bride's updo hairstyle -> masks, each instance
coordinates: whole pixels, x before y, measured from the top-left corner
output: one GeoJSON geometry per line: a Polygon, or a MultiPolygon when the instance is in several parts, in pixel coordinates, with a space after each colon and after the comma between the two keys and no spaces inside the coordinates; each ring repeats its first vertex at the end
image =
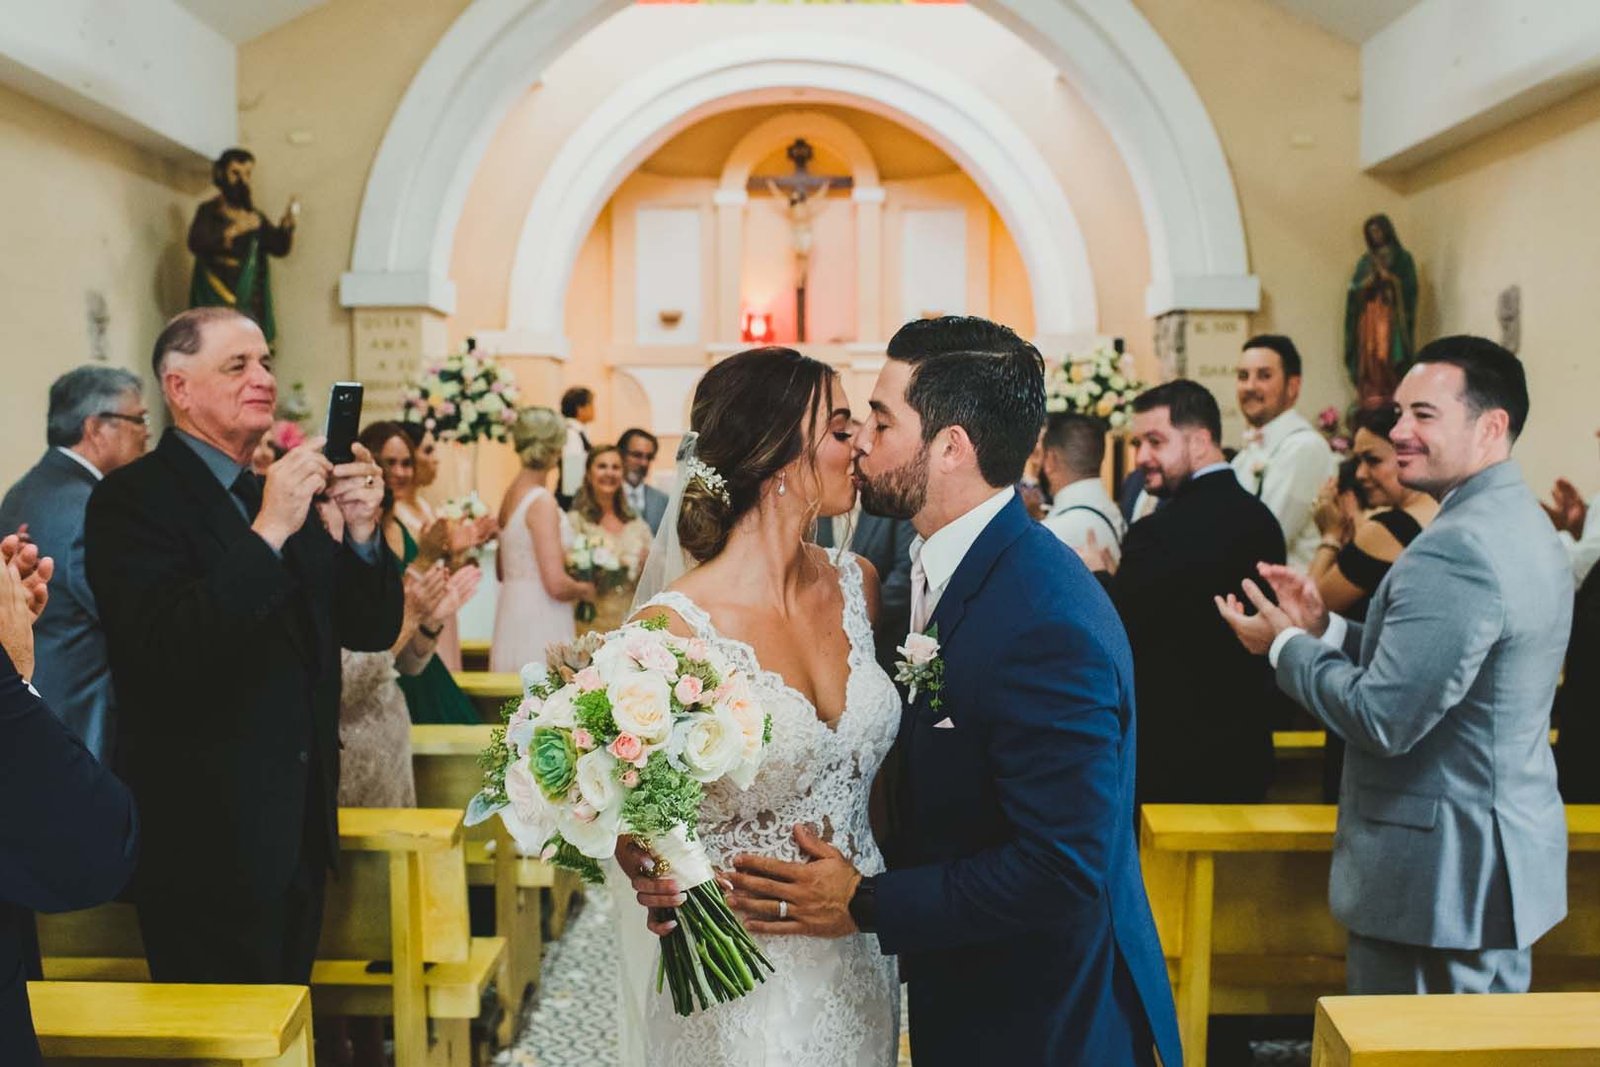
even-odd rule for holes
{"type": "Polygon", "coordinates": [[[759,504],[765,483],[805,453],[815,455],[809,436],[821,413],[825,416],[833,410],[834,373],[828,365],[788,348],[764,347],[741,352],[714,365],[702,378],[695,392],[691,413],[691,429],[699,434],[696,457],[723,477],[727,498],[692,476],[684,488],[678,524],[679,543],[696,561],[703,562],[720,554],[737,522],[759,504]]]}

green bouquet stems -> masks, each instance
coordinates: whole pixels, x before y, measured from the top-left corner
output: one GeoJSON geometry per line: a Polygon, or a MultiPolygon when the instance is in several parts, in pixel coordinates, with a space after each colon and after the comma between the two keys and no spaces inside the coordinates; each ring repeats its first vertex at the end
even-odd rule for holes
{"type": "Polygon", "coordinates": [[[665,984],[670,990],[675,1012],[682,1017],[743,996],[751,992],[774,967],[728,906],[715,879],[687,890],[685,903],[675,911],[676,927],[661,940],[661,958],[657,976],[657,992],[665,984]]]}

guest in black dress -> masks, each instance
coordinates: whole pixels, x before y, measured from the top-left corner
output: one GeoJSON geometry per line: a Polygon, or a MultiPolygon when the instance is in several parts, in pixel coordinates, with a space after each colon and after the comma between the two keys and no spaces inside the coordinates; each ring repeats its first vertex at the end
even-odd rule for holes
{"type": "Polygon", "coordinates": [[[1561,685],[1556,697],[1554,719],[1560,733],[1555,751],[1559,791],[1566,804],[1600,804],[1600,696],[1600,616],[1600,567],[1591,568],[1577,592],[1573,613],[1573,623],[1561,685]]]}
{"type": "MultiPolygon", "coordinates": [[[[1369,509],[1364,515],[1354,515],[1340,503],[1337,485],[1331,479],[1314,512],[1322,539],[1309,570],[1328,609],[1355,620],[1364,619],[1369,602],[1391,566],[1436,514],[1439,505],[1430,495],[1401,485],[1394,449],[1388,438],[1399,413],[1392,405],[1359,412],[1354,421],[1353,457],[1356,463],[1355,481],[1369,509]]],[[[1337,801],[1344,749],[1343,740],[1330,731],[1325,751],[1323,789],[1325,802],[1337,801]]]]}

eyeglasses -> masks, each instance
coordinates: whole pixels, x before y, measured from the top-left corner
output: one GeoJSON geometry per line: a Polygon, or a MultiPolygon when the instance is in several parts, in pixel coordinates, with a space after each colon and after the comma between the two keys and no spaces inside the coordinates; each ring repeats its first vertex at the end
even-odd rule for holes
{"type": "Polygon", "coordinates": [[[653,462],[657,453],[653,451],[645,452],[630,450],[626,453],[628,458],[648,462],[653,462]]]}
{"type": "Polygon", "coordinates": [[[143,413],[136,415],[130,415],[112,412],[100,412],[97,417],[118,420],[140,425],[146,429],[150,429],[150,417],[148,413],[143,413]]]}

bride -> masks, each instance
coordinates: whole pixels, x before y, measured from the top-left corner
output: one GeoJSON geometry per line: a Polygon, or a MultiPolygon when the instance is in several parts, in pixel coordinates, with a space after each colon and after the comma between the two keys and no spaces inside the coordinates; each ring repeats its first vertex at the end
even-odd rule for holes
{"type": "MultiPolygon", "coordinates": [[[[714,865],[726,871],[741,852],[803,861],[794,828],[804,823],[866,874],[885,868],[868,821],[868,792],[899,727],[900,694],[875,659],[872,625],[878,602],[878,578],[871,565],[846,553],[836,563],[807,537],[817,519],[848,513],[854,504],[850,410],[832,369],[790,349],[764,348],[742,352],[710,368],[696,390],[691,415],[693,462],[680,462],[679,481],[652,555],[667,568],[644,577],[637,617],[665,616],[671,632],[708,641],[754,679],[757,694],[773,718],[772,740],[755,782],[743,792],[724,780],[708,787],[698,830],[714,865]]],[[[674,1014],[670,998],[654,990],[655,944],[640,945],[648,916],[630,894],[618,917],[624,969],[623,1061],[662,1065],[847,1065],[881,1067],[897,1062],[898,984],[893,959],[883,955],[873,934],[826,940],[793,936],[757,939],[777,970],[751,994],[684,1019],[674,1014]]],[[[649,859],[626,845],[617,857],[629,875],[649,859]]],[[[648,927],[659,935],[672,927],[664,911],[648,927]]],[[[640,902],[669,907],[682,899],[667,895],[640,902]]]]}

